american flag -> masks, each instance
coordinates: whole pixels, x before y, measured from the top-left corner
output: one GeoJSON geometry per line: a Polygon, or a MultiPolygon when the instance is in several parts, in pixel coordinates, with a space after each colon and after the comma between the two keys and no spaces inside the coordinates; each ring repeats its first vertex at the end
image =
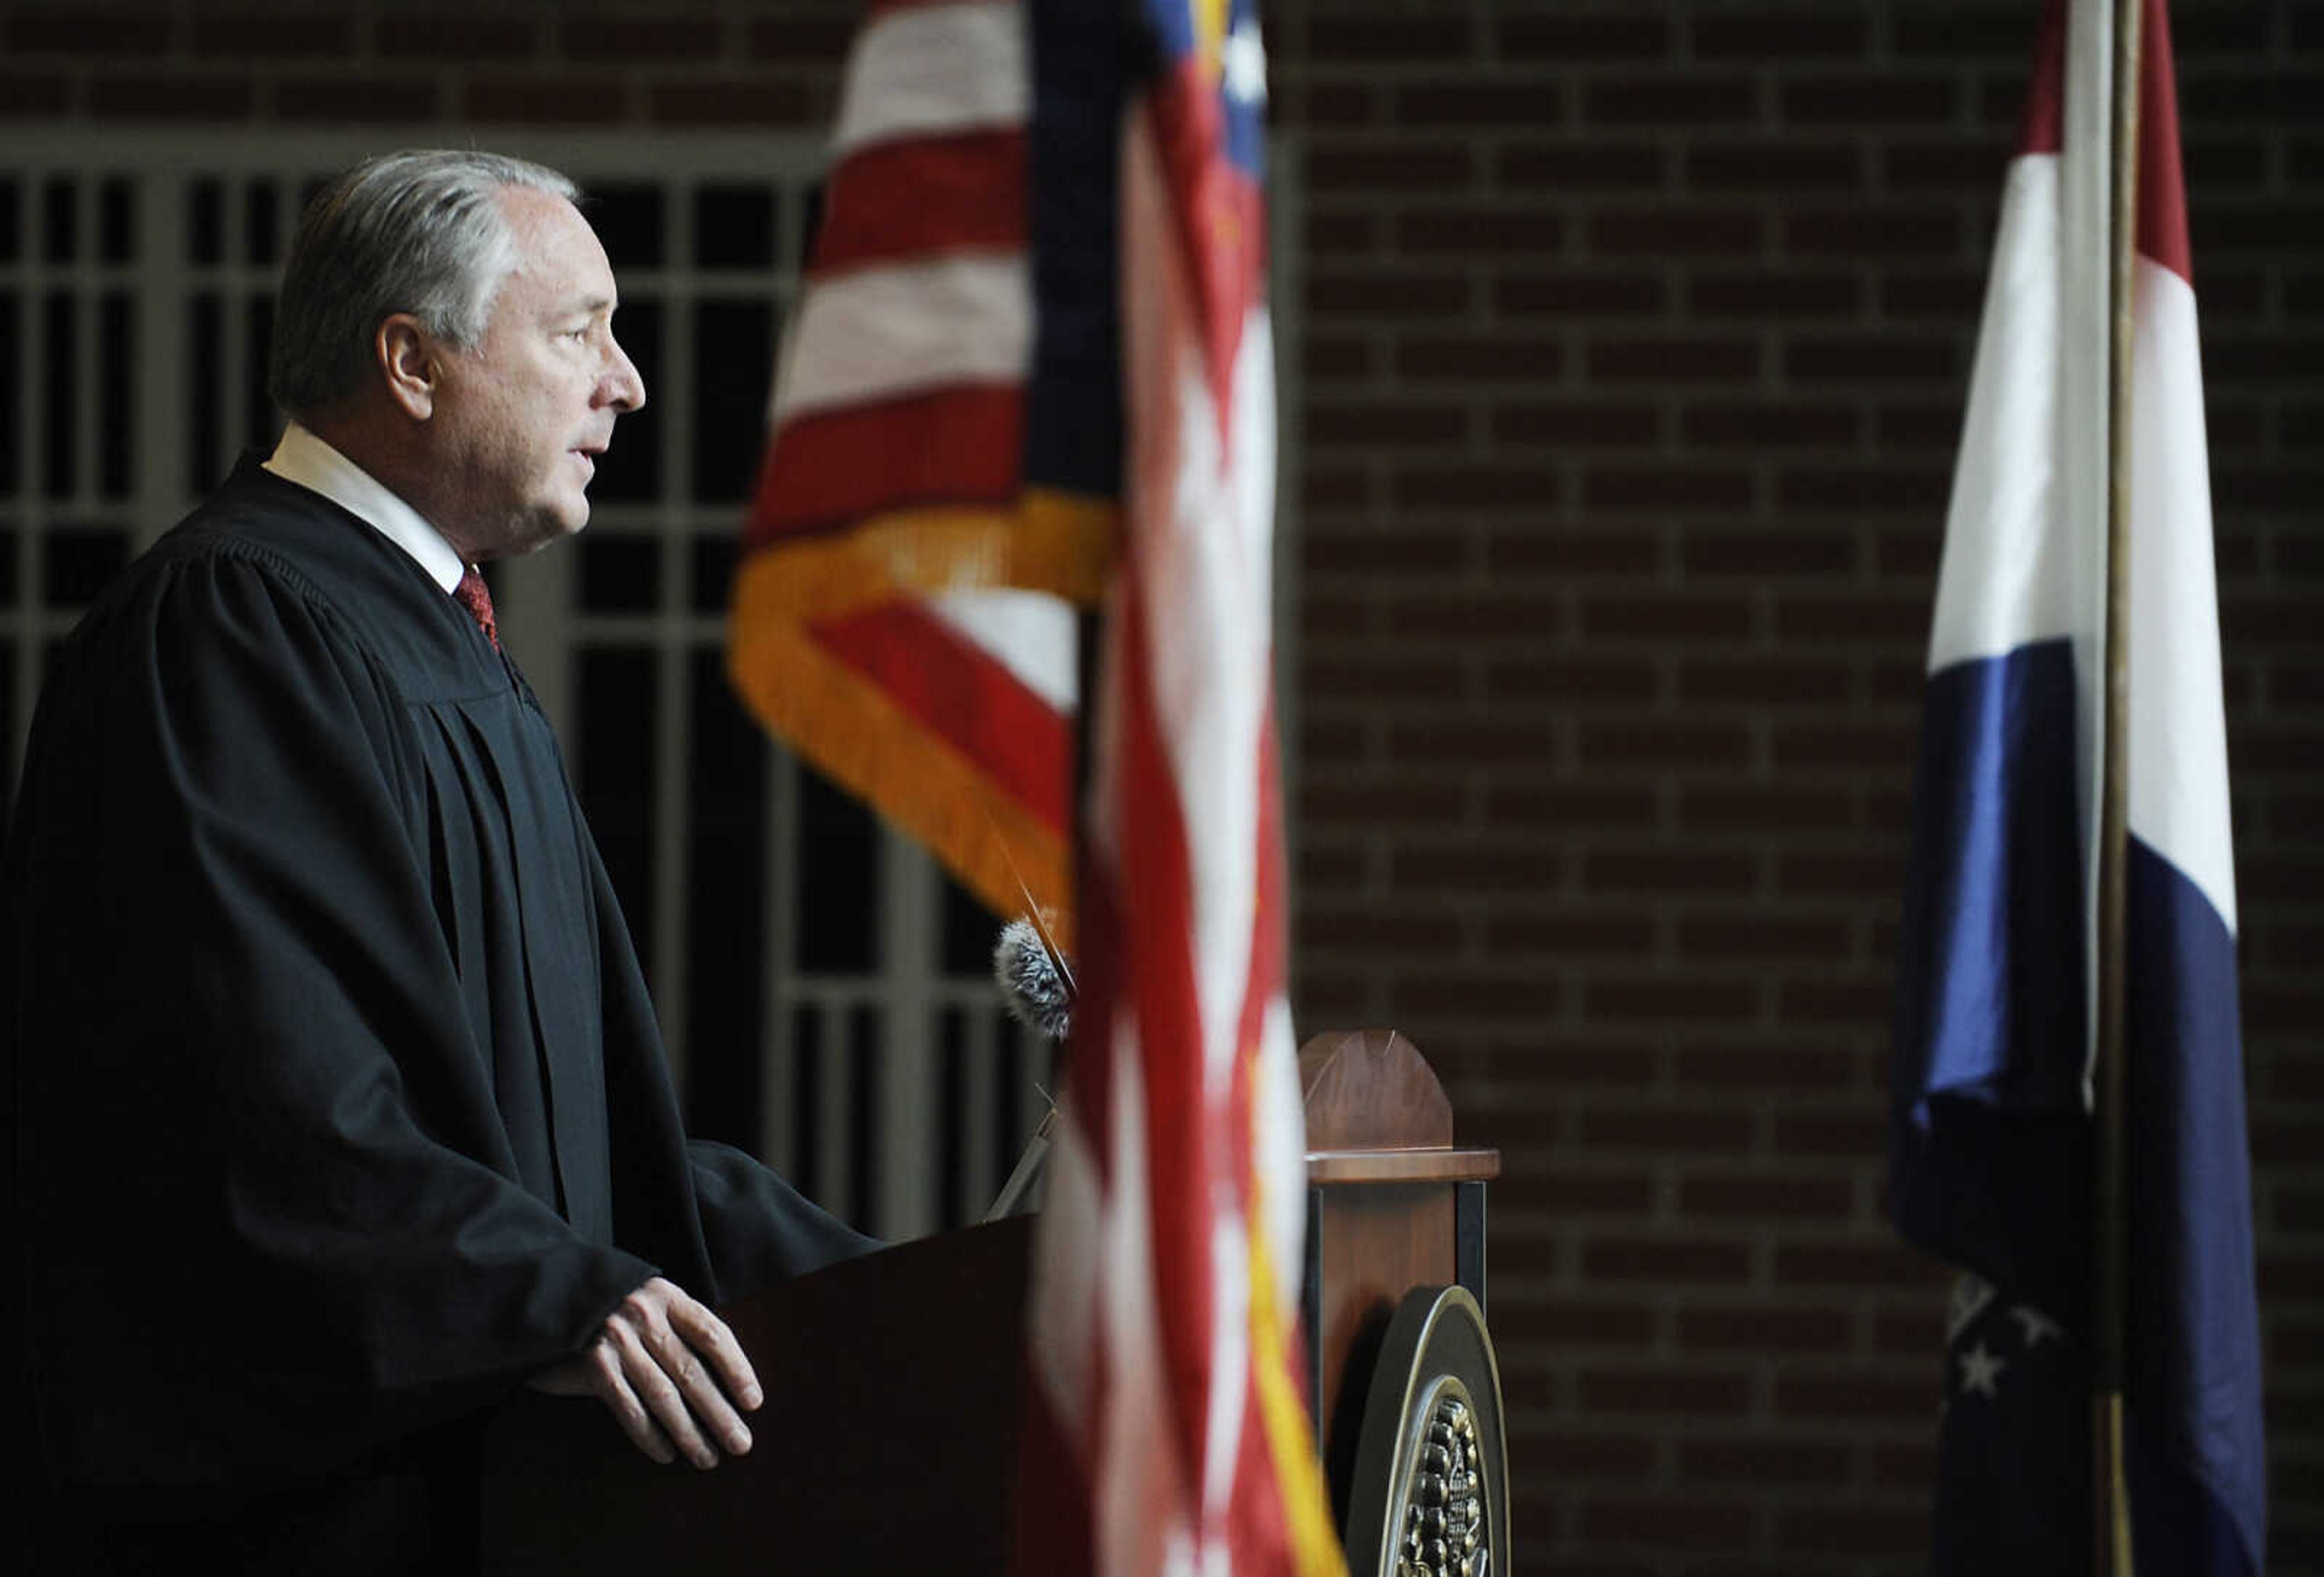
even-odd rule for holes
{"type": "Polygon", "coordinates": [[[889,0],[869,7],[846,67],[820,220],[779,364],[769,429],[730,619],[729,668],[736,687],[767,726],[931,850],[995,909],[1021,908],[1025,893],[1067,925],[1076,671],[1074,608],[1099,596],[1114,534],[1120,455],[1118,334],[1114,325],[1113,116],[1118,107],[1117,23],[1102,8],[963,0],[889,0]]]}
{"type": "Polygon", "coordinates": [[[1121,308],[1128,410],[1122,540],[1109,599],[1081,904],[1084,965],[1061,1129],[1037,1239],[1029,1348],[1035,1398],[1019,1502],[1022,1566],[1038,1572],[1342,1572],[1300,1382],[1296,1322],[1305,1207],[1303,1119],[1285,982],[1285,891],[1269,624],[1275,420],[1260,163],[1265,60],[1252,5],[1146,0],[1131,59],[1143,62],[1120,124],[1121,308]]]}

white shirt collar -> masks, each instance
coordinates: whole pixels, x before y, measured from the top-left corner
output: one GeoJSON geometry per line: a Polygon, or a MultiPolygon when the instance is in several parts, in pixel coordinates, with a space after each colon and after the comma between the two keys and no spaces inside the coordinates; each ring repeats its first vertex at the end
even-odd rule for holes
{"type": "Polygon", "coordinates": [[[421,514],[329,444],[294,421],[288,424],[280,442],[263,469],[324,496],[365,521],[403,549],[447,593],[457,586],[466,569],[456,551],[421,514]]]}

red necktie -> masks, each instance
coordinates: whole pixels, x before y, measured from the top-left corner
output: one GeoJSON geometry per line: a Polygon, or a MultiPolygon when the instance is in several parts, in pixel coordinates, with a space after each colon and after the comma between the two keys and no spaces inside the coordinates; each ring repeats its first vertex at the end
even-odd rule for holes
{"type": "Polygon", "coordinates": [[[466,567],[452,595],[472,615],[496,651],[500,650],[493,609],[488,587],[479,570],[472,566],[466,567]]]}

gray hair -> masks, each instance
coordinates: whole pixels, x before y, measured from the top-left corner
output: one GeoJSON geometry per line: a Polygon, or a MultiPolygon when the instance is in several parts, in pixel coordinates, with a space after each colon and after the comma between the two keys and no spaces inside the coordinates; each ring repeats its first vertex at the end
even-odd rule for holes
{"type": "Polygon", "coordinates": [[[372,366],[374,336],[383,318],[404,311],[456,347],[472,347],[482,338],[499,285],[520,260],[498,197],[506,187],[530,188],[576,201],[578,187],[549,167],[502,155],[468,150],[407,150],[368,160],[338,176],[307,206],[291,248],[278,302],[270,350],[269,389],[275,404],[295,418],[332,410],[356,393],[372,366]]]}

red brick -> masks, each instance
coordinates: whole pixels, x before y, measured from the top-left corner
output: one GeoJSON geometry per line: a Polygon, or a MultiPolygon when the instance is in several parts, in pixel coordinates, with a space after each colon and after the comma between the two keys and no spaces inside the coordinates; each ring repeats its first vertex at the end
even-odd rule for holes
{"type": "Polygon", "coordinates": [[[1651,920],[1636,915],[1609,914],[1600,906],[1578,913],[1502,913],[1488,918],[1484,945],[1491,954],[1545,954],[1555,958],[1645,959],[1652,956],[1655,929],[1651,920]]]}
{"type": "Polygon", "coordinates": [[[1327,12],[1307,19],[1305,57],[1309,65],[1378,64],[1390,67],[1458,60],[1473,54],[1467,20],[1456,14],[1433,14],[1405,16],[1354,16],[1327,12]]]}
{"type": "MultiPolygon", "coordinates": [[[[1634,768],[1688,769],[1706,775],[1739,770],[1748,765],[1753,748],[1748,726],[1741,723],[1695,717],[1668,719],[1633,717],[1617,721],[1585,721],[1581,726],[1578,744],[1584,770],[1634,768]]],[[[1661,856],[1636,856],[1600,853],[1595,858],[1592,869],[1636,873],[1661,856]]],[[[1701,868],[1711,872],[1725,868],[1717,861],[1706,860],[1701,868]]]]}
{"type": "Polygon", "coordinates": [[[1306,251],[1312,265],[1319,269],[1328,262],[1367,256],[1374,251],[1382,227],[1376,214],[1360,212],[1326,210],[1320,212],[1309,211],[1305,217],[1306,251]]]}
{"type": "MultiPolygon", "coordinates": [[[[1762,788],[1754,786],[1688,784],[1681,790],[1679,825],[1691,832],[1772,834],[1844,830],[1852,824],[1849,797],[1841,790],[1762,788]]],[[[1687,683],[1687,669],[1681,668],[1682,690],[1687,683]]]]}
{"type": "Polygon", "coordinates": [[[1785,1157],[1820,1156],[1874,1159],[1886,1157],[1888,1136],[1885,1113],[1868,1111],[1849,1115],[1788,1113],[1776,1118],[1773,1148],[1785,1157]]]}
{"type": "Polygon", "coordinates": [[[1800,125],[1861,128],[1939,124],[1952,120],[1960,102],[1954,82],[1947,77],[1920,73],[1890,72],[1791,78],[1778,84],[1776,97],[1779,116],[1785,122],[1800,125]]]}
{"type": "Polygon", "coordinates": [[[1473,184],[1475,157],[1468,147],[1455,143],[1400,142],[1388,144],[1353,145],[1341,142],[1309,149],[1307,159],[1308,189],[1319,198],[1347,192],[1375,200],[1387,191],[1435,195],[1463,190],[1473,184]]]}
{"type": "Polygon", "coordinates": [[[1416,464],[1397,469],[1391,482],[1390,499],[1399,509],[1417,511],[1479,507],[1527,512],[1554,507],[1559,498],[1559,475],[1554,469],[1499,461],[1460,466],[1416,464]]]}
{"type": "Polygon", "coordinates": [[[1688,1439],[1679,1443],[1679,1472],[1683,1479],[1706,1483],[1773,1485],[1824,1485],[1838,1488],[1847,1481],[1852,1466],[1851,1452],[1844,1446],[1760,1439],[1738,1440],[1688,1439]]]}
{"type": "MultiPolygon", "coordinates": [[[[1320,836],[1303,836],[1299,844],[1297,860],[1297,881],[1300,892],[1311,894],[1325,889],[1352,887],[1363,879],[1367,862],[1361,850],[1352,845],[1333,846],[1320,836]]],[[[1303,971],[1303,989],[1311,977],[1303,971]]]]}
{"type": "Polygon", "coordinates": [[[1713,981],[1699,975],[1618,979],[1595,973],[1584,982],[1582,1010],[1584,1019],[1599,1024],[1654,1025],[1729,1025],[1750,1020],[1757,1013],[1757,987],[1748,981],[1713,981]]]}
{"type": "Polygon", "coordinates": [[[1318,650],[1312,641],[1306,648],[1301,671],[1301,688],[1313,706],[1351,706],[1360,709],[1378,704],[1416,701],[1440,702],[1464,695],[1470,683],[1462,666],[1450,659],[1425,656],[1415,658],[1318,650]]]}
{"type": "Polygon", "coordinates": [[[1663,641],[1696,641],[1713,644],[1739,642],[1749,634],[1752,620],[1750,602],[1744,596],[1685,594],[1633,596],[1598,594],[1586,596],[1582,611],[1582,631],[1588,639],[1648,639],[1663,641]]]}
{"type": "Polygon", "coordinates": [[[1400,126],[1413,128],[1482,127],[1503,131],[1541,127],[1554,124],[1563,117],[1563,97],[1557,85],[1542,81],[1486,80],[1471,76],[1406,83],[1392,88],[1390,118],[1400,126]]]}
{"type": "Polygon", "coordinates": [[[1690,314],[1698,317],[1729,317],[1771,321],[1849,318],[1858,315],[1862,295],[1857,281],[1850,275],[1826,271],[1804,271],[1795,267],[1761,272],[1713,272],[1696,275],[1689,281],[1687,300],[1690,314]]]}
{"type": "Polygon", "coordinates": [[[664,78],[651,83],[647,89],[646,114],[653,124],[675,125],[797,125],[811,124],[817,119],[817,103],[806,86],[795,81],[764,77],[724,76],[664,78]]]}
{"type": "Polygon", "coordinates": [[[440,105],[440,88],[437,79],[418,76],[285,77],[274,88],[274,114],[281,120],[313,123],[374,122],[377,123],[428,121],[438,115],[440,105]]]}
{"type": "Polygon", "coordinates": [[[1560,376],[1563,348],[1554,339],[1508,336],[1471,337],[1434,334],[1407,340],[1397,346],[1393,363],[1398,376],[1414,379],[1449,378],[1470,382],[1519,383],[1549,382],[1560,376]]]}
{"type": "Polygon", "coordinates": [[[1471,1039],[1493,1065],[1507,1070],[1508,1090],[1521,1089],[1520,1077],[1554,1078],[1555,1090],[1563,1095],[1609,1091],[1633,1095],[1651,1084],[1655,1075],[1652,1051],[1619,1036],[1600,1039],[1581,1029],[1561,1029],[1552,1048],[1538,1031],[1528,1031],[1521,1038],[1496,1032],[1494,1026],[1477,1028],[1471,1039]]]}
{"type": "Polygon", "coordinates": [[[1303,434],[1306,445],[1318,450],[1348,446],[1370,450],[1386,447],[1436,447],[1459,445],[1466,435],[1470,420],[1467,410],[1460,405],[1442,402],[1369,400],[1336,401],[1318,398],[1307,406],[1303,434]]]}
{"type": "Polygon", "coordinates": [[[1707,1500],[1699,1495],[1612,1499],[1591,1497],[1583,1503],[1580,1532],[1584,1539],[1617,1545],[1631,1545],[1663,1550],[1730,1551],[1748,1541],[1755,1520],[1753,1508],[1748,1502],[1707,1500]]]}
{"type": "Polygon", "coordinates": [[[1898,9],[1892,20],[1892,47],[1901,57],[1927,56],[1950,63],[1982,58],[2023,71],[2035,43],[2036,20],[2027,17],[2021,6],[1950,3],[1898,9]]]}
{"type": "Polygon", "coordinates": [[[254,96],[251,79],[243,76],[161,74],[146,76],[99,76],[88,84],[88,106],[92,115],[102,119],[217,122],[247,120],[253,110],[254,96]]]}
{"type": "Polygon", "coordinates": [[[1740,1416],[1749,1402],[1748,1377],[1735,1371],[1675,1370],[1663,1366],[1635,1370],[1600,1366],[1585,1370],[1577,1377],[1577,1389],[1583,1406],[1591,1415],[1643,1414],[1698,1417],[1740,1416]]]}
{"type": "Polygon", "coordinates": [[[1801,896],[1884,894],[1896,891],[1904,870],[1899,838],[1894,851],[1786,850],[1777,856],[1775,884],[1778,892],[1801,896]]]}
{"type": "MultiPolygon", "coordinates": [[[[1397,781],[1360,783],[1340,779],[1318,778],[1303,782],[1298,799],[1304,825],[1355,823],[1360,825],[1388,820],[1403,823],[1451,825],[1461,817],[1464,793],[1455,786],[1397,781]]],[[[1393,923],[1411,926],[1406,940],[1434,943],[1443,941],[1441,924],[1434,918],[1365,916],[1361,922],[1364,936],[1379,936],[1379,927],[1393,923]]],[[[1319,930],[1313,938],[1320,943],[1334,933],[1319,930]]]]}
{"type": "Polygon", "coordinates": [[[574,73],[542,77],[486,76],[471,80],[462,97],[462,114],[467,119],[530,124],[615,124],[623,119],[627,96],[622,81],[618,77],[574,73]]]}
{"type": "Polygon", "coordinates": [[[1779,1014],[1787,1022],[1849,1022],[1885,1027],[1894,1008],[1894,983],[1885,977],[1875,980],[1842,981],[1783,979],[1779,983],[1779,1014]]]}
{"type": "MultiPolygon", "coordinates": [[[[1555,254],[1563,244],[1565,218],[1554,209],[1495,207],[1407,209],[1397,215],[1394,232],[1398,250],[1416,257],[1454,257],[1464,263],[1503,258],[1516,258],[1534,267],[1543,256],[1555,254]]],[[[1448,181],[1442,189],[1458,189],[1448,181]]]]}
{"type": "Polygon", "coordinates": [[[1803,1049],[1795,1047],[1755,1045],[1741,1047],[1685,1047],[1675,1053],[1674,1071],[1681,1086],[1696,1092],[1720,1089],[1831,1093],[1849,1090],[1852,1084],[1852,1066],[1858,1059],[1845,1053],[1803,1049]]]}
{"type": "Polygon", "coordinates": [[[1735,960],[1803,960],[1833,963],[1846,960],[1851,948],[1849,923],[1831,917],[1755,914],[1743,916],[1694,914],[1681,917],[1676,923],[1676,943],[1683,954],[1715,963],[1735,960]]]}
{"type": "Polygon", "coordinates": [[[1601,210],[1590,216],[1585,240],[1591,252],[1600,256],[1740,257],[1754,254],[1762,249],[1764,229],[1759,215],[1749,211],[1662,206],[1647,208],[1601,210]]]}
{"type": "Polygon", "coordinates": [[[1658,685],[1654,663],[1640,658],[1599,658],[1584,657],[1535,657],[1496,660],[1488,665],[1485,696],[1489,706],[1554,701],[1572,707],[1613,707],[1627,711],[1652,702],[1658,685]]]}
{"type": "Polygon", "coordinates": [[[1945,1346],[1946,1310],[1940,1301],[1932,1297],[1878,1310],[1874,1319],[1874,1350],[1882,1353],[1911,1358],[1926,1358],[1933,1368],[1945,1346]]]}
{"type": "Polygon", "coordinates": [[[1950,470],[1892,465],[1881,466],[1787,468],[1776,478],[1775,503],[1784,512],[1836,512],[1858,519],[1877,513],[1941,516],[1950,492],[1950,470]]]}
{"type": "Polygon", "coordinates": [[[535,22],[513,17],[487,16],[463,10],[413,12],[399,8],[378,23],[377,46],[383,55],[392,60],[415,60],[439,66],[468,61],[511,61],[527,59],[535,53],[538,31],[535,22]]]}
{"type": "Polygon", "coordinates": [[[1917,649],[1924,641],[1932,610],[1927,597],[1893,593],[1847,595],[1799,593],[1779,596],[1775,605],[1775,624],[1779,640],[1819,641],[1863,641],[1907,643],[1917,649]]]}
{"type": "Polygon", "coordinates": [[[1563,196],[1583,193],[1653,191],[1666,184],[1668,159],[1665,150],[1652,143],[1625,141],[1567,142],[1526,141],[1500,148],[1493,166],[1496,184],[1509,190],[1531,192],[1546,191],[1563,196]]]}
{"type": "Polygon", "coordinates": [[[1964,192],[1978,194],[1998,192],[2012,150],[1983,140],[1968,143],[1954,138],[1893,141],[1879,150],[1881,184],[1889,190],[1902,193],[1964,192]]]}
{"type": "Polygon", "coordinates": [[[2238,123],[2313,125],[2324,112],[2324,69],[2305,62],[2289,66],[2181,73],[2178,87],[2182,124],[2216,129],[2238,123]]]}
{"type": "Polygon", "coordinates": [[[1925,1503],[1916,1504],[1908,1499],[1890,1508],[1854,1505],[1814,1505],[1783,1507],[1776,1511],[1776,1548],[1814,1554],[1872,1555],[1926,1546],[1931,1512],[1925,1503]]]}
{"type": "Polygon", "coordinates": [[[1372,346],[1365,339],[1319,333],[1305,341],[1303,366],[1307,377],[1320,384],[1355,382],[1369,376],[1376,358],[1372,346]]]}
{"type": "Polygon", "coordinates": [[[2314,387],[2324,375],[2324,337],[2279,334],[2259,338],[2224,334],[2204,336],[2203,358],[2207,379],[2289,390],[2295,386],[2314,387]]]}
{"type": "Polygon", "coordinates": [[[1449,595],[1429,593],[1403,593],[1391,599],[1388,620],[1400,637],[1429,636],[1471,640],[1512,635],[1542,641],[1556,638],[1563,622],[1558,607],[1542,592],[1520,589],[1508,592],[1468,592],[1449,595]]]}
{"type": "Polygon", "coordinates": [[[1681,1180],[1680,1213],[1699,1223],[1705,1219],[1773,1220],[1844,1222],[1853,1210],[1853,1190],[1847,1179],[1826,1176],[1780,1176],[1751,1173],[1697,1174],[1681,1180]]]}
{"type": "Polygon", "coordinates": [[[1831,449],[1852,447],[1860,418],[1855,408],[1835,403],[1773,399],[1762,401],[1690,404],[1681,415],[1681,438],[1690,447],[1747,448],[1756,452],[1772,448],[1831,449]]]}
{"type": "Polygon", "coordinates": [[[1548,272],[1505,274],[1492,281],[1492,304],[1496,316],[1522,318],[1600,318],[1661,315],[1670,294],[1660,278],[1634,272],[1593,272],[1559,266],[1548,272]]]}
{"type": "MultiPolygon", "coordinates": [[[[1774,1275],[1778,1286],[1846,1287],[1898,1287],[1913,1285],[1919,1273],[1918,1263],[1899,1245],[1868,1240],[1860,1243],[1794,1243],[1776,1247],[1774,1275]]],[[[1835,1416],[1816,1408],[1805,1409],[1808,1416],[1835,1416]]]]}
{"type": "Polygon", "coordinates": [[[1704,193],[1746,192],[1778,194],[1849,192],[1861,189],[1866,183],[1863,158],[1857,149],[1845,143],[1807,143],[1760,139],[1729,139],[1688,148],[1684,178],[1687,188],[1704,193]]]}
{"type": "Polygon", "coordinates": [[[1400,269],[1391,275],[1378,270],[1317,269],[1308,276],[1305,286],[1306,305],[1314,318],[1350,316],[1406,319],[1457,316],[1468,310],[1473,295],[1468,280],[1460,273],[1429,273],[1400,269]]]}
{"type": "Polygon", "coordinates": [[[1584,358],[1586,374],[1591,383],[1667,384],[1683,381],[1741,383],[1755,378],[1759,369],[1759,348],[1754,341],[1741,337],[1638,337],[1595,340],[1587,346],[1584,358]]]}
{"type": "Polygon", "coordinates": [[[1367,732],[1354,722],[1336,721],[1311,714],[1303,718],[1298,733],[1302,757],[1323,765],[1361,761],[1372,753],[1367,748],[1367,732]]]}
{"type": "Polygon", "coordinates": [[[1553,1303],[1531,1304],[1517,1301],[1498,1286],[1493,1296],[1491,1327],[1496,1346],[1504,1351],[1522,1344],[1541,1344],[1563,1350],[1575,1348],[1638,1348],[1652,1341],[1652,1314],[1643,1304],[1578,1303],[1561,1294],[1553,1303]]]}
{"type": "Polygon", "coordinates": [[[1661,16],[1528,14],[1501,19],[1496,32],[1499,58],[1509,60],[1538,60],[1558,65],[1657,60],[1668,54],[1671,36],[1668,21],[1661,16]]]}
{"type": "Polygon", "coordinates": [[[1602,1107],[1584,1109],[1578,1122],[1578,1141],[1582,1147],[1659,1153],[1742,1154],[1750,1147],[1754,1121],[1747,1111],[1719,1106],[1659,1107],[1602,1107]]]}
{"type": "MultiPolygon", "coordinates": [[[[1525,445],[1544,444],[1601,448],[1653,446],[1660,438],[1662,424],[1659,411],[1651,405],[1612,402],[1601,400],[1498,401],[1489,413],[1489,433],[1495,442],[1525,445]]],[[[1312,419],[1307,431],[1313,438],[1312,419]]]]}
{"type": "MultiPolygon", "coordinates": [[[[1547,1480],[1600,1480],[1645,1478],[1654,1467],[1655,1447],[1651,1436],[1578,1430],[1563,1420],[1545,1434],[1528,1430],[1520,1413],[1509,1418],[1508,1428],[1513,1499],[1523,1495],[1527,1485],[1547,1480]]],[[[1625,1571],[1620,1577],[1647,1577],[1646,1573],[1625,1571]]],[[[1597,1577],[1617,1577],[1613,1572],[1600,1572],[1597,1577]]],[[[1496,1331],[1499,1304],[1496,1302],[1496,1331]]]]}
{"type": "Polygon", "coordinates": [[[165,10],[78,4],[69,5],[14,6],[5,16],[8,55],[61,54],[115,59],[165,54],[170,45],[171,21],[165,10]]]}
{"type": "Polygon", "coordinates": [[[1394,956],[1442,940],[1443,922],[1434,917],[1406,914],[1383,914],[1367,908],[1322,912],[1311,907],[1301,918],[1301,936],[1304,945],[1339,955],[1394,956]]]}
{"type": "Polygon", "coordinates": [[[1676,73],[1592,80],[1585,84],[1583,119],[1592,126],[1657,126],[1701,128],[1744,124],[1757,118],[1757,86],[1748,74],[1720,73],[1676,73]]]}
{"type": "Polygon", "coordinates": [[[1900,716],[1820,722],[1778,720],[1773,726],[1770,745],[1775,770],[1779,773],[1839,769],[1862,769],[1869,771],[1909,770],[1919,734],[1917,717],[1900,716]]]}
{"type": "Polygon", "coordinates": [[[1754,488],[1748,472],[1714,469],[1699,466],[1683,468],[1628,468],[1592,467],[1583,475],[1582,503],[1591,512],[1632,510],[1727,512],[1748,511],[1754,488]]]}
{"type": "Polygon", "coordinates": [[[558,34],[563,53],[570,60],[595,63],[650,64],[715,59],[721,49],[721,24],[714,15],[663,15],[625,17],[609,15],[564,21],[558,34]]]}
{"type": "MultiPolygon", "coordinates": [[[[1554,741],[1545,727],[1519,727],[1505,724],[1398,724],[1389,733],[1389,758],[1405,762],[1426,761],[1439,767],[1533,766],[1554,760],[1554,741]]],[[[1523,878],[1506,868],[1506,862],[1489,862],[1505,884],[1523,885],[1523,878]]],[[[1443,884],[1448,879],[1441,874],[1434,880],[1416,865],[1411,882],[1419,888],[1443,884]]]]}
{"type": "Polygon", "coordinates": [[[1652,826],[1657,816],[1652,794],[1634,788],[1597,784],[1536,784],[1505,779],[1486,786],[1487,825],[1497,828],[1588,827],[1595,831],[1638,830],[1652,826]]]}
{"type": "Polygon", "coordinates": [[[1694,51],[1699,58],[1764,64],[1773,61],[1861,57],[1868,50],[1868,28],[1864,17],[1799,8],[1699,14],[1693,20],[1694,51]]]}
{"type": "Polygon", "coordinates": [[[1554,576],[1562,578],[1585,576],[1600,579],[1652,575],[1659,564],[1660,549],[1652,534],[1633,529],[1621,530],[1585,530],[1546,524],[1497,528],[1489,533],[1486,542],[1488,568],[1493,576],[1554,576]]]}
{"type": "Polygon", "coordinates": [[[1877,296],[1882,314],[1897,321],[1932,324],[1948,319],[1966,334],[1977,322],[1985,288],[1984,273],[1950,266],[1923,268],[1923,260],[1898,260],[1877,281],[1877,296]]]}
{"type": "Polygon", "coordinates": [[[1943,260],[1960,245],[1960,220],[1950,209],[1923,206],[1858,206],[1842,209],[1791,210],[1782,221],[1783,244],[1787,255],[1803,258],[1885,258],[1943,260]]]}
{"type": "MultiPolygon", "coordinates": [[[[1612,1171],[1578,1167],[1537,1152],[1519,1151],[1503,1143],[1507,1157],[1505,1176],[1521,1180],[1526,1197],[1534,1208],[1553,1211],[1562,1216],[1569,1213],[1643,1218],[1652,1211],[1655,1196],[1654,1179],[1642,1169],[1612,1171]]],[[[1646,1321],[1625,1318],[1619,1327],[1624,1339],[1645,1340],[1652,1333],[1646,1321]]],[[[1494,1306],[1497,1319],[1502,1306],[1498,1298],[1494,1306]]],[[[1603,1322],[1607,1310],[1593,1311],[1603,1322]]]]}
{"type": "Polygon", "coordinates": [[[1918,449],[1950,457],[1958,448],[1964,401],[1956,399],[1919,401],[1885,401],[1874,410],[1874,434],[1876,445],[1886,451],[1918,449]]]}
{"type": "Polygon", "coordinates": [[[1392,979],[1388,998],[1397,1015],[1433,1014],[1466,1018],[1502,1016],[1553,1017],[1563,1010],[1567,989],[1560,979],[1531,969],[1510,972],[1431,970],[1392,979]]]}
{"type": "Polygon", "coordinates": [[[1681,565],[1685,577],[1766,576],[1831,578],[1846,576],[1853,570],[1857,558],[1854,534],[1841,530],[1797,525],[1788,521],[1772,529],[1690,532],[1681,545],[1681,565]]]}

